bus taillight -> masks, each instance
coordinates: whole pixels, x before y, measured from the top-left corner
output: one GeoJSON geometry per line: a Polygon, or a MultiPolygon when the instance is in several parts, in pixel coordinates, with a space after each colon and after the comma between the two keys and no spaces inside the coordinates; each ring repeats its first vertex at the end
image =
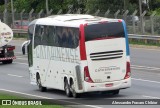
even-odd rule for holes
{"type": "Polygon", "coordinates": [[[84,69],[84,79],[86,82],[93,83],[93,81],[90,76],[88,67],[87,65],[84,69]]]}
{"type": "Polygon", "coordinates": [[[127,62],[126,65],[126,74],[124,78],[125,79],[129,78],[131,75],[130,66],[130,62],[127,62]]]}

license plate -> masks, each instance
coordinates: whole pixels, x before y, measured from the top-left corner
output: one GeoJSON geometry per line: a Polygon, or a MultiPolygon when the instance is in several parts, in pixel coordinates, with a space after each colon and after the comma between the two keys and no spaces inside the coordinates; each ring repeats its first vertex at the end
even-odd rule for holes
{"type": "Polygon", "coordinates": [[[112,87],[113,85],[113,83],[108,83],[110,84],[105,84],[105,87],[112,87]]]}

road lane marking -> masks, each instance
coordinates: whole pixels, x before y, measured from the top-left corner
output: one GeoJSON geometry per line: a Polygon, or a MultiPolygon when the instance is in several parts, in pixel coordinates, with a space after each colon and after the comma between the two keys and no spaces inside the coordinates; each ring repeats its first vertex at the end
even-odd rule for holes
{"type": "Polygon", "coordinates": [[[25,76],[21,76],[12,74],[7,74],[7,75],[15,77],[18,77],[21,78],[25,76]]]}
{"type": "Polygon", "coordinates": [[[160,71],[160,69],[148,69],[150,68],[146,69],[148,68],[143,68],[131,67],[132,69],[143,70],[147,70],[156,71],[160,71]]]}
{"type": "Polygon", "coordinates": [[[160,82],[156,81],[148,80],[142,79],[130,78],[133,80],[142,81],[147,82],[156,83],[160,84],[160,82]]]}
{"type": "Polygon", "coordinates": [[[131,47],[131,49],[139,49],[140,50],[141,49],[154,51],[160,51],[160,49],[154,49],[142,48],[137,48],[131,47]]]}
{"type": "Polygon", "coordinates": [[[155,99],[160,99],[160,97],[156,97],[150,96],[142,95],[143,97],[155,99]]]}
{"type": "Polygon", "coordinates": [[[18,62],[14,62],[12,63],[23,65],[27,65],[28,67],[28,63],[24,63],[18,62]]]}
{"type": "Polygon", "coordinates": [[[53,99],[60,102],[66,102],[67,103],[80,105],[89,107],[94,108],[104,108],[102,107],[91,105],[85,105],[81,103],[76,102],[72,102],[63,100],[58,100],[54,98],[51,98],[43,96],[36,95],[25,93],[20,92],[16,91],[9,90],[5,89],[0,89],[0,91],[4,91],[12,93],[20,94],[23,95],[35,97],[43,99],[53,99]]]}
{"type": "Polygon", "coordinates": [[[160,68],[158,67],[152,67],[146,66],[134,65],[130,65],[133,67],[146,68],[153,69],[157,69],[158,70],[159,69],[160,71],[160,68]]]}
{"type": "Polygon", "coordinates": [[[146,70],[159,71],[160,71],[160,68],[159,67],[155,67],[145,66],[133,65],[131,65],[131,68],[134,69],[146,70]]]}
{"type": "Polygon", "coordinates": [[[29,60],[26,58],[18,58],[20,57],[16,58],[16,59],[25,60],[29,60]]]}

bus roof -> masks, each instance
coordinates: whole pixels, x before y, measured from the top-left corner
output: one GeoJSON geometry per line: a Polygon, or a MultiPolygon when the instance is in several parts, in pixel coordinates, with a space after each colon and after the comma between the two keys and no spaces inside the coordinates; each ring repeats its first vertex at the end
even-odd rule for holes
{"type": "Polygon", "coordinates": [[[53,15],[48,17],[42,18],[36,20],[35,23],[39,25],[47,25],[62,26],[73,27],[77,27],[77,29],[80,25],[81,24],[94,24],[94,23],[107,21],[108,22],[118,22],[119,19],[112,19],[101,17],[89,15],[77,14],[64,14],[60,15],[53,15]]]}

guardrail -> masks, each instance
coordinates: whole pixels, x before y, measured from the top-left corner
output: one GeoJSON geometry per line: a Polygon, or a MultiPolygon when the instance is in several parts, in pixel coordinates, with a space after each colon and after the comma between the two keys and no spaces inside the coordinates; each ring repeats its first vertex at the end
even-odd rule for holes
{"type": "Polygon", "coordinates": [[[137,39],[150,40],[156,40],[156,41],[160,40],[160,36],[150,35],[146,35],[132,34],[128,34],[129,38],[132,39],[137,39]]]}
{"type": "Polygon", "coordinates": [[[21,29],[12,29],[13,31],[13,33],[18,34],[27,34],[27,30],[21,29]]]}
{"type": "MultiPolygon", "coordinates": [[[[132,34],[128,34],[130,40],[131,39],[136,39],[149,40],[153,40],[160,41],[160,36],[150,35],[146,35],[132,34]]],[[[19,29],[12,29],[15,34],[27,34],[27,30],[19,29]]]]}

